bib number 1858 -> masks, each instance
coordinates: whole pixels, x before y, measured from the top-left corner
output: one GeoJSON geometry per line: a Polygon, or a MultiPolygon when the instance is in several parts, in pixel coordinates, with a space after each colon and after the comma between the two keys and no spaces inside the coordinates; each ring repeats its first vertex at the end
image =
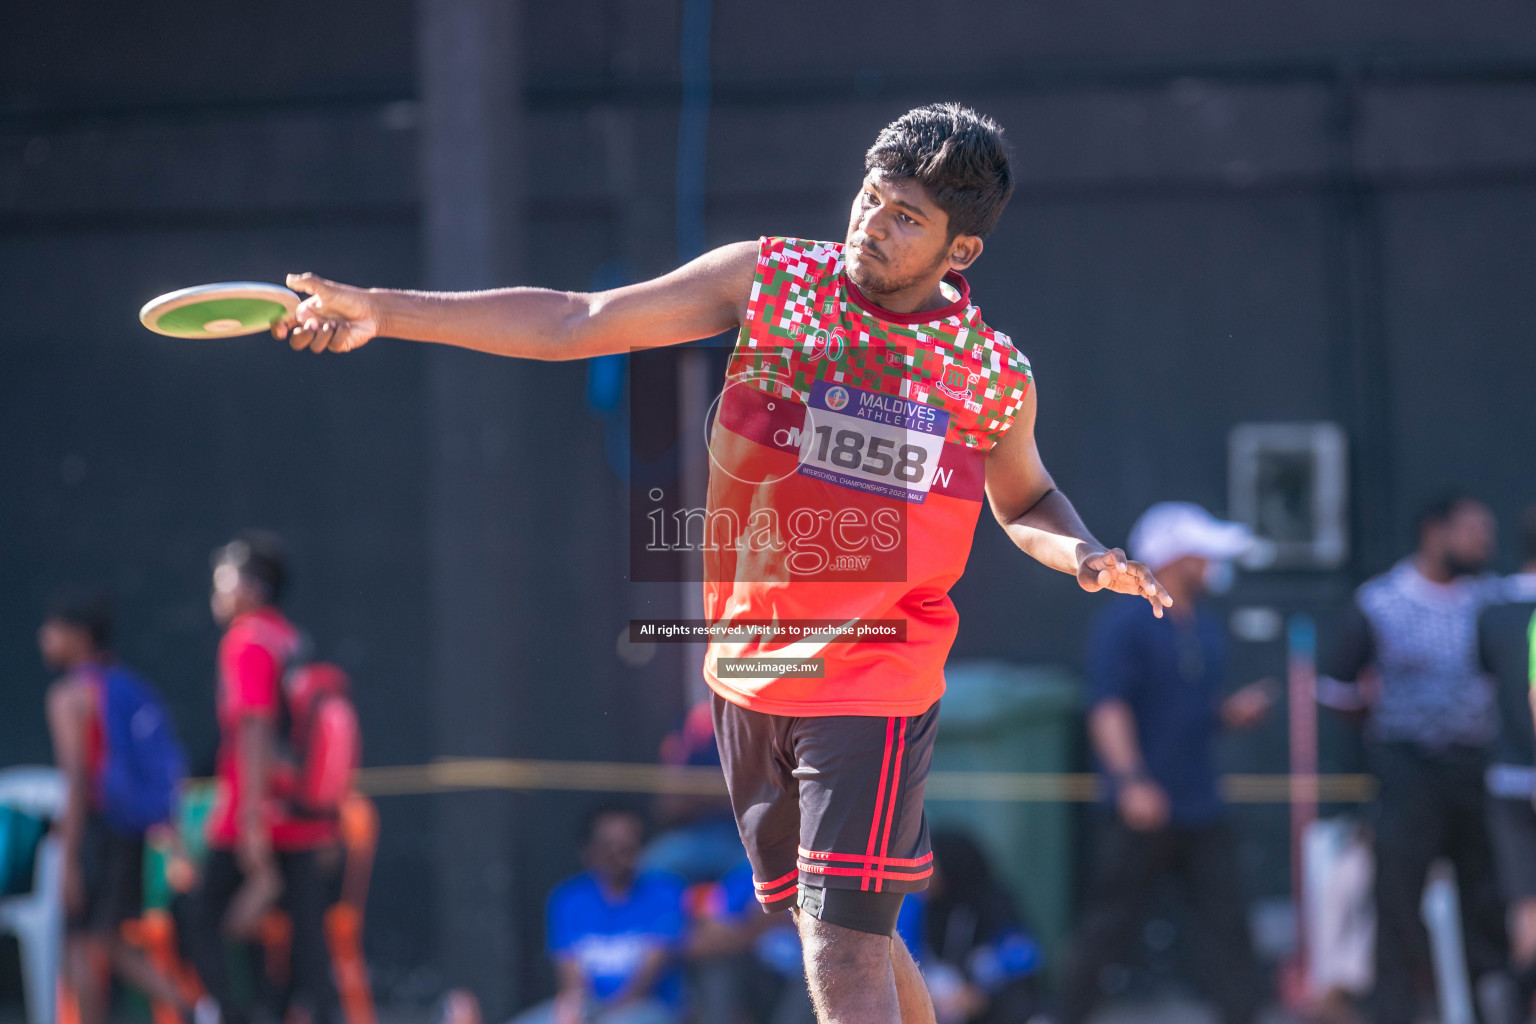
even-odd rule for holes
{"type": "Polygon", "coordinates": [[[947,411],[894,396],[824,381],[814,382],[808,403],[806,432],[802,434],[799,472],[832,484],[915,503],[924,503],[938,467],[948,423],[947,411]]]}
{"type": "Polygon", "coordinates": [[[816,442],[813,458],[817,461],[875,476],[888,476],[905,483],[917,483],[924,478],[928,452],[918,445],[904,443],[899,444],[887,437],[869,437],[854,429],[817,425],[814,431],[816,442]]]}

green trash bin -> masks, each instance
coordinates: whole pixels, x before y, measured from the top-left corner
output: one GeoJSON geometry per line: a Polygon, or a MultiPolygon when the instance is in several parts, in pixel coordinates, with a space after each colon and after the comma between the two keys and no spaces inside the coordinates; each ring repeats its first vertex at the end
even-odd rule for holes
{"type": "MultiPolygon", "coordinates": [[[[1049,959],[1055,954],[1069,927],[1072,890],[1072,805],[1058,800],[964,799],[970,789],[956,773],[1064,773],[1072,770],[1081,713],[1079,680],[1061,668],[1017,665],[999,661],[973,661],[948,665],[932,767],[934,773],[947,773],[928,798],[927,809],[932,828],[964,829],[981,843],[999,877],[1014,894],[1049,959]]],[[[1021,786],[978,786],[994,795],[1020,791],[1021,786]]]]}

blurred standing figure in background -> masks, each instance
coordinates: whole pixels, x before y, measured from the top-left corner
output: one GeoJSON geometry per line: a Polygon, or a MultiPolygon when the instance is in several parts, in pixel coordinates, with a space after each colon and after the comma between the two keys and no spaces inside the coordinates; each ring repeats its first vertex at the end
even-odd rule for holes
{"type": "Polygon", "coordinates": [[[1375,824],[1377,930],[1375,1012],[1378,1024],[1410,1024],[1415,1018],[1415,985],[1431,976],[1429,939],[1419,911],[1428,871],[1435,858],[1448,855],[1456,868],[1468,969],[1484,1004],[1504,985],[1504,933],[1487,826],[1484,774],[1498,726],[1494,692],[1477,665],[1476,624],[1479,612],[1496,594],[1497,581],[1483,575],[1495,548],[1495,521],[1488,507],[1470,496],[1453,493],[1430,502],[1419,516],[1417,551],[1359,588],[1345,619],[1337,649],[1323,668],[1335,680],[1358,683],[1364,673],[1376,692],[1366,696],[1368,751],[1379,784],[1375,824]]]}
{"type": "Polygon", "coordinates": [[[55,758],[68,786],[65,816],[59,827],[64,856],[64,901],[67,923],[64,975],[67,988],[76,1001],[79,1024],[103,1024],[108,1016],[112,971],[159,1000],[174,1006],[184,1005],[174,985],[121,937],[121,925],[142,913],[144,834],[103,804],[106,794],[100,780],[108,757],[108,729],[104,719],[106,677],[115,661],[110,651],[112,618],[104,595],[83,592],[60,595],[51,605],[37,637],[42,658],[51,671],[63,673],[47,693],[47,717],[55,758]]]}
{"type": "Polygon", "coordinates": [[[1523,564],[1519,572],[1505,580],[1500,600],[1483,611],[1478,620],[1477,639],[1480,665],[1495,680],[1501,728],[1486,781],[1489,794],[1489,823],[1503,897],[1507,901],[1511,949],[1511,968],[1520,989],[1526,1014],[1536,1016],[1536,805],[1536,699],[1536,668],[1532,648],[1532,627],[1536,611],[1536,507],[1527,508],[1522,518],[1523,564]]]}
{"type": "Polygon", "coordinates": [[[291,996],[318,1021],[328,1020],[331,1010],[330,964],[324,941],[323,918],[327,900],[312,850],[292,851],[289,839],[321,825],[285,815],[276,788],[279,723],[285,718],[284,673],[301,649],[301,634],[279,608],[288,574],[281,540],[262,531],[251,531],[213,552],[212,615],[226,629],[218,650],[217,714],[221,738],[216,763],[218,795],[208,823],[209,852],[195,897],[191,950],[195,967],[224,1024],[244,1024],[247,1010],[236,1003],[224,952],[225,937],[249,938],[249,930],[287,889],[285,905],[292,919],[291,996]]]}
{"type": "Polygon", "coordinates": [[[1226,1024],[1249,1024],[1262,1003],[1262,987],[1252,950],[1234,843],[1218,790],[1214,743],[1219,728],[1249,728],[1261,722],[1272,702],[1273,680],[1256,682],[1223,699],[1225,642],[1221,618],[1197,601],[1220,570],[1253,544],[1246,527],[1217,520],[1197,504],[1170,502],[1152,506],[1137,522],[1130,536],[1129,552],[1156,574],[1174,600],[1170,612],[1160,619],[1144,616],[1135,602],[1117,598],[1096,618],[1087,659],[1090,702],[1089,732],[1114,811],[1099,834],[1097,865],[1081,924],[1068,947],[1063,972],[1061,1007],[1063,1024],[1082,1024],[1098,998],[1100,973],[1128,950],[1143,918],[1149,896],[1160,879],[1173,875],[1181,882],[1203,934],[1205,983],[1226,1024]]]}

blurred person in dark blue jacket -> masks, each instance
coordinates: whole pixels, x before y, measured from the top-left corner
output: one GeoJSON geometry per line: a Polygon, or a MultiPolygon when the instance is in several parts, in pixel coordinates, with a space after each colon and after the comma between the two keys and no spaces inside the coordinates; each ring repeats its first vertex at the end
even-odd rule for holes
{"type": "Polygon", "coordinates": [[[1198,505],[1171,501],[1150,507],[1133,528],[1129,545],[1132,557],[1148,565],[1175,600],[1163,618],[1146,617],[1134,602],[1115,599],[1094,623],[1088,655],[1089,733],[1104,780],[1106,810],[1086,910],[1066,955],[1061,996],[1063,1024],[1081,1024],[1099,997],[1100,974],[1129,950],[1157,883],[1170,875],[1182,884],[1202,938],[1205,988],[1227,1024],[1248,1024],[1257,1017],[1263,987],[1252,950],[1233,837],[1219,792],[1214,743],[1221,728],[1251,728],[1267,715],[1277,683],[1264,679],[1225,697],[1225,628],[1219,616],[1200,601],[1223,569],[1253,544],[1243,525],[1219,521],[1198,505]]]}

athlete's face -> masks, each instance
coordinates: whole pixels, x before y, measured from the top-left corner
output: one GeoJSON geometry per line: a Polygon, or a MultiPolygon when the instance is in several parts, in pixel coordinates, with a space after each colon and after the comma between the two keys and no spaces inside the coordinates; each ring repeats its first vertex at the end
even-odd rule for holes
{"type": "Polygon", "coordinates": [[[950,269],[963,270],[976,260],[982,248],[981,238],[963,235],[949,238],[948,216],[915,180],[892,178],[876,170],[868,173],[852,206],[846,241],[845,269],[852,281],[868,296],[888,296],[911,292],[925,298],[950,269]]]}

